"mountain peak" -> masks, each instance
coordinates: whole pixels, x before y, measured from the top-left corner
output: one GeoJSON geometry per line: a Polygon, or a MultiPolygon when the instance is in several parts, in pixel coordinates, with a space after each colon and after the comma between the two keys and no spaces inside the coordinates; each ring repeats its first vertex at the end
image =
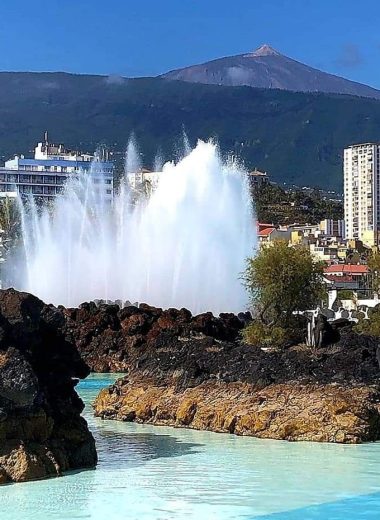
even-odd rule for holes
{"type": "Polygon", "coordinates": [[[250,53],[224,57],[201,64],[171,71],[161,76],[168,79],[199,83],[227,86],[246,86],[269,89],[281,89],[290,91],[309,92],[319,92],[343,94],[380,99],[380,91],[365,85],[354,82],[316,69],[284,55],[280,53],[268,44],[264,44],[250,53]]]}
{"type": "Polygon", "coordinates": [[[263,44],[258,48],[254,51],[246,55],[246,57],[254,57],[273,56],[280,56],[281,54],[276,50],[274,48],[267,44],[263,44]]]}

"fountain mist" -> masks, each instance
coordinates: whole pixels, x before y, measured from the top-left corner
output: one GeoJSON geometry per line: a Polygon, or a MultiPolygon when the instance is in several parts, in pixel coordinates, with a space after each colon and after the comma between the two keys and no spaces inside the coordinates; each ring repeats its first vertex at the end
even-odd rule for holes
{"type": "MultiPolygon", "coordinates": [[[[195,149],[176,164],[170,162],[165,165],[157,188],[151,197],[133,205],[126,180],[122,180],[112,208],[103,199],[88,173],[68,182],[64,193],[55,200],[53,207],[39,212],[32,202],[27,208],[22,205],[24,252],[24,275],[17,282],[18,288],[31,292],[47,302],[72,306],[97,298],[114,300],[119,299],[149,303],[161,307],[186,307],[195,312],[212,311],[216,313],[227,311],[240,311],[246,307],[246,295],[239,279],[247,256],[252,254],[255,236],[244,172],[233,162],[222,163],[215,144],[199,142],[195,149]]],[[[130,144],[128,166],[138,158],[134,147],[130,144]]]]}

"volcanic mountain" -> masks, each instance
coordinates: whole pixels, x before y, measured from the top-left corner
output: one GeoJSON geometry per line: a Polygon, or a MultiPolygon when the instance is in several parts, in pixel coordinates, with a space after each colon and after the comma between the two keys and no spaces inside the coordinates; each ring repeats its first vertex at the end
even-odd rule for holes
{"type": "Polygon", "coordinates": [[[345,94],[380,99],[380,91],[369,86],[318,70],[283,55],[266,44],[251,53],[221,58],[201,64],[171,71],[161,76],[168,79],[184,81],[194,83],[213,84],[227,86],[246,86],[270,89],[279,89],[304,92],[319,92],[345,94]]]}

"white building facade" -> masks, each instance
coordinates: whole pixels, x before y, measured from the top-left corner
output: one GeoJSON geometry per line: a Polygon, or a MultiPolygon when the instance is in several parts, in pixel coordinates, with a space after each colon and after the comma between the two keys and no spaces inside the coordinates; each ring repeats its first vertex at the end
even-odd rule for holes
{"type": "Polygon", "coordinates": [[[353,145],[344,150],[344,209],[345,231],[346,239],[358,239],[370,247],[379,243],[380,221],[380,194],[379,189],[380,167],[380,144],[374,143],[365,143],[363,144],[353,145]]]}
{"type": "Polygon", "coordinates": [[[160,177],[162,174],[162,172],[152,171],[143,168],[135,172],[131,172],[127,174],[127,178],[130,189],[137,190],[142,189],[148,185],[149,187],[149,191],[153,191],[157,188],[160,177]]]}
{"type": "Polygon", "coordinates": [[[15,191],[22,195],[28,195],[49,200],[54,198],[63,191],[63,187],[67,179],[73,175],[77,175],[81,172],[91,173],[95,182],[105,199],[112,201],[113,193],[114,164],[105,157],[98,154],[85,154],[75,151],[68,150],[62,145],[49,144],[46,134],[44,142],[39,142],[35,149],[34,158],[26,158],[21,155],[5,162],[5,166],[0,168],[0,192],[4,193],[15,191]]]}

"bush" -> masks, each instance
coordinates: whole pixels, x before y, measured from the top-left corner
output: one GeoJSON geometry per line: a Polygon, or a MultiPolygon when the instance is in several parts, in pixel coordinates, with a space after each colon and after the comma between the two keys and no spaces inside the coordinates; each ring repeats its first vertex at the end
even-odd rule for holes
{"type": "Polygon", "coordinates": [[[250,345],[257,347],[278,347],[282,346],[286,339],[286,330],[280,327],[270,327],[259,321],[255,321],[250,324],[243,330],[242,334],[244,342],[250,345]]]}
{"type": "Polygon", "coordinates": [[[365,319],[361,315],[357,324],[353,328],[353,330],[359,333],[373,336],[380,337],[380,310],[379,305],[373,309],[370,309],[368,312],[369,319],[365,319]]]}
{"type": "Polygon", "coordinates": [[[354,298],[354,293],[352,290],[346,289],[341,289],[343,290],[339,290],[337,296],[339,300],[350,300],[354,298]]]}
{"type": "Polygon", "coordinates": [[[259,321],[254,321],[242,330],[242,338],[245,343],[255,347],[283,348],[302,341],[304,338],[304,330],[301,323],[297,322],[286,328],[279,326],[271,326],[259,321]]]}

